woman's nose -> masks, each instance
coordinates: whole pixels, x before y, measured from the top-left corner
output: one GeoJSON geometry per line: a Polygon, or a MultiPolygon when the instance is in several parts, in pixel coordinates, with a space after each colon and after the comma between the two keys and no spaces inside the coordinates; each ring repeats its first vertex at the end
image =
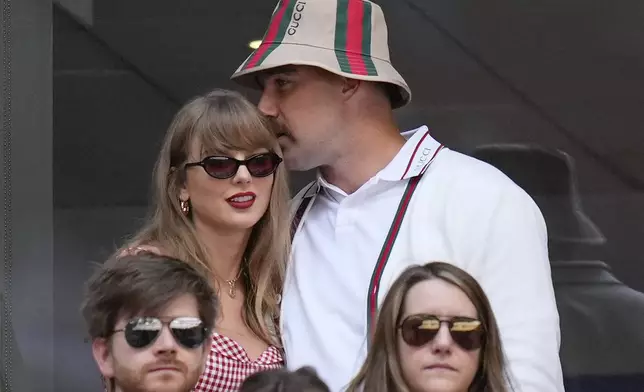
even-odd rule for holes
{"type": "Polygon", "coordinates": [[[252,177],[250,173],[245,165],[241,165],[238,169],[233,179],[234,183],[247,183],[251,182],[252,177]]]}
{"type": "Polygon", "coordinates": [[[436,353],[442,353],[451,351],[452,347],[454,343],[450,333],[449,328],[446,324],[442,323],[442,324],[432,342],[431,349],[436,353]]]}

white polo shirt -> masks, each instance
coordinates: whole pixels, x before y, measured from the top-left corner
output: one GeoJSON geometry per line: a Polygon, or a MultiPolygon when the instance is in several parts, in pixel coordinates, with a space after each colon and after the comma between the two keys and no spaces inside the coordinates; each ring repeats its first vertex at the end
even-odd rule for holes
{"type": "Polygon", "coordinates": [[[425,126],[408,133],[412,135],[394,159],[389,164],[355,192],[349,195],[320,178],[294,198],[294,208],[305,195],[315,195],[305,214],[295,237],[283,295],[281,324],[287,364],[290,369],[312,365],[333,391],[342,391],[355,375],[367,354],[368,291],[378,258],[410,178],[425,172],[412,197],[393,249],[380,279],[379,306],[391,284],[407,266],[435,261],[446,261],[465,269],[479,281],[489,298],[498,321],[505,350],[518,392],[555,392],[564,391],[559,355],[559,321],[550,275],[545,222],[535,203],[528,195],[498,170],[487,164],[440,146],[425,126]]]}

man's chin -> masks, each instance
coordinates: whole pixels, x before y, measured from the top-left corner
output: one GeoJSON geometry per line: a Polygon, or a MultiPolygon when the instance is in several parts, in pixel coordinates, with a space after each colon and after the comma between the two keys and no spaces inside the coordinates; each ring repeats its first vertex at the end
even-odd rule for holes
{"type": "Polygon", "coordinates": [[[195,385],[197,380],[192,384],[187,384],[185,374],[177,372],[154,372],[148,374],[145,381],[146,391],[163,392],[189,392],[192,388],[186,385],[195,385]]]}
{"type": "Polygon", "coordinates": [[[299,149],[296,148],[294,149],[292,144],[282,147],[284,163],[283,163],[287,170],[299,172],[312,170],[317,168],[317,166],[312,166],[311,163],[312,163],[308,156],[299,149]]]}
{"type": "Polygon", "coordinates": [[[312,169],[301,165],[298,161],[293,159],[289,159],[285,156],[284,162],[286,169],[290,171],[299,172],[304,172],[312,169]]]}
{"type": "MultiPolygon", "coordinates": [[[[174,381],[164,381],[157,381],[146,383],[145,388],[145,392],[190,392],[192,389],[192,387],[188,387],[186,383],[182,379],[180,382],[174,381]]],[[[190,385],[195,386],[196,382],[190,385]]]]}

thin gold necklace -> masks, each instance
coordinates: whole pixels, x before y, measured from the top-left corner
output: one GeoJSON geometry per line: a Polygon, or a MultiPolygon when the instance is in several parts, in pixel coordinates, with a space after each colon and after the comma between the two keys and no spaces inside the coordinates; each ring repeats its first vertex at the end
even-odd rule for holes
{"type": "Polygon", "coordinates": [[[237,281],[241,275],[242,268],[240,267],[238,274],[234,279],[226,280],[225,281],[229,286],[228,294],[233,300],[236,296],[236,285],[237,281]]]}

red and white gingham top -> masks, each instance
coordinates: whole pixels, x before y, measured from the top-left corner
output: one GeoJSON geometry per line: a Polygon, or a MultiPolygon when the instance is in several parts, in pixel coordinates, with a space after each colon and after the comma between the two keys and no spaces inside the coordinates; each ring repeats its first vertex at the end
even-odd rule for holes
{"type": "Polygon", "coordinates": [[[270,346],[254,361],[250,359],[242,346],[232,339],[214,332],[212,346],[207,361],[204,373],[202,374],[193,391],[194,392],[234,392],[238,390],[245,379],[252,374],[259,371],[282,368],[284,364],[282,355],[279,349],[274,346],[270,346]]]}

